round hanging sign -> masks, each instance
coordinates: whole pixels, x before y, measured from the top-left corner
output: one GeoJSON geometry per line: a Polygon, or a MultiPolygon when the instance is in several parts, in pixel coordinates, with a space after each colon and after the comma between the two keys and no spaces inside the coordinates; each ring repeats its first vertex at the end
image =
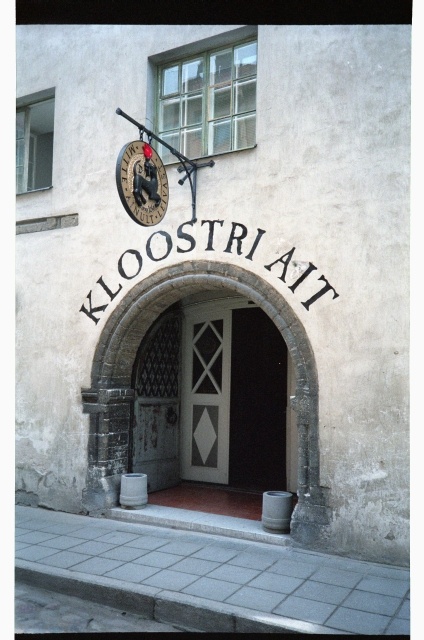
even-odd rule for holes
{"type": "Polygon", "coordinates": [[[116,179],[118,192],[122,203],[126,211],[134,221],[143,226],[153,226],[159,223],[164,218],[168,205],[169,193],[167,175],[162,161],[151,145],[140,140],[127,143],[121,150],[118,157],[116,167],[116,179]]]}

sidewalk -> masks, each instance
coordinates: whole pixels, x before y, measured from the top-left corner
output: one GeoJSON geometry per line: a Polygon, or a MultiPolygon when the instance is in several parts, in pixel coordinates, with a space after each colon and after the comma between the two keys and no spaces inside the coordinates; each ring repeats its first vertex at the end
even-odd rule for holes
{"type": "Polygon", "coordinates": [[[16,544],[16,580],[115,607],[188,630],[211,632],[239,632],[252,633],[287,632],[309,634],[409,635],[409,570],[297,549],[290,546],[290,536],[266,534],[257,522],[149,505],[144,509],[133,511],[111,509],[107,518],[93,518],[36,508],[17,506],[15,510],[16,544]]]}

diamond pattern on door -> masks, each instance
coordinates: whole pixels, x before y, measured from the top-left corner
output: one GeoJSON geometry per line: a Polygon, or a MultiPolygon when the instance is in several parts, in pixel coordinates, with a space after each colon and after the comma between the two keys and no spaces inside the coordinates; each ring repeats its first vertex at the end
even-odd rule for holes
{"type": "Polygon", "coordinates": [[[198,323],[193,326],[193,357],[192,380],[192,392],[197,393],[217,394],[221,392],[222,382],[222,320],[221,323],[215,322],[198,323]]]}
{"type": "Polygon", "coordinates": [[[183,313],[182,384],[181,413],[181,479],[222,484],[228,484],[229,421],[230,366],[231,360],[231,313],[226,302],[214,301],[199,305],[195,304],[185,307],[183,313]]]}
{"type": "Polygon", "coordinates": [[[163,398],[178,397],[179,361],[180,318],[173,316],[163,320],[152,334],[143,341],[143,349],[138,355],[135,386],[138,395],[144,397],[163,398]]]}
{"type": "Polygon", "coordinates": [[[218,407],[206,405],[193,405],[193,427],[192,458],[191,463],[195,466],[202,466],[216,468],[217,464],[218,438],[218,407]]]}

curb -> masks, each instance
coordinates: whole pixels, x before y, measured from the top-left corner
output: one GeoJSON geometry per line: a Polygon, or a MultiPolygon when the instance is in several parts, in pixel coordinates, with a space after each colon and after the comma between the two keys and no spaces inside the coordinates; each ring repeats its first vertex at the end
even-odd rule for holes
{"type": "Polygon", "coordinates": [[[125,582],[111,578],[106,579],[101,576],[90,576],[53,567],[48,567],[25,561],[17,561],[15,567],[15,580],[54,592],[87,599],[93,602],[124,610],[158,622],[169,624],[190,632],[261,633],[280,633],[319,634],[323,635],[340,634],[338,630],[315,624],[266,613],[256,612],[236,606],[215,602],[194,596],[185,595],[156,588],[125,582]]]}

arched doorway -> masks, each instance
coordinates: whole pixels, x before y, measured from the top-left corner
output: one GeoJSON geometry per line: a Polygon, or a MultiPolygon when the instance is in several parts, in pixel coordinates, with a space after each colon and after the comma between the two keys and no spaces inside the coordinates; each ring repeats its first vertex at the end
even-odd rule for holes
{"type": "Polygon", "coordinates": [[[104,512],[108,507],[117,505],[120,474],[127,471],[134,391],[132,384],[133,365],[138,348],[150,327],[163,311],[186,296],[196,294],[205,289],[228,289],[252,301],[267,314],[283,337],[294,365],[296,389],[290,405],[297,415],[298,449],[298,503],[292,517],[291,533],[293,538],[304,544],[318,545],[329,521],[329,514],[325,499],[325,491],[319,484],[318,411],[318,383],[314,355],[302,324],[280,292],[256,275],[239,267],[220,262],[192,261],[160,270],[135,285],[105,323],[93,360],[91,388],[82,390],[83,410],[90,414],[87,481],[84,496],[85,508],[90,512],[104,512]]]}
{"type": "Polygon", "coordinates": [[[148,331],[139,348],[134,368],[133,385],[135,393],[133,426],[130,435],[129,471],[147,473],[149,492],[174,486],[181,481],[204,482],[259,492],[271,489],[297,491],[297,477],[287,478],[287,470],[293,457],[289,448],[297,449],[295,425],[290,425],[290,416],[286,420],[288,393],[287,387],[289,356],[283,337],[267,314],[253,302],[224,289],[219,293],[213,290],[186,297],[163,313],[148,331]],[[290,437],[286,438],[286,429],[291,427],[290,437]]]}

